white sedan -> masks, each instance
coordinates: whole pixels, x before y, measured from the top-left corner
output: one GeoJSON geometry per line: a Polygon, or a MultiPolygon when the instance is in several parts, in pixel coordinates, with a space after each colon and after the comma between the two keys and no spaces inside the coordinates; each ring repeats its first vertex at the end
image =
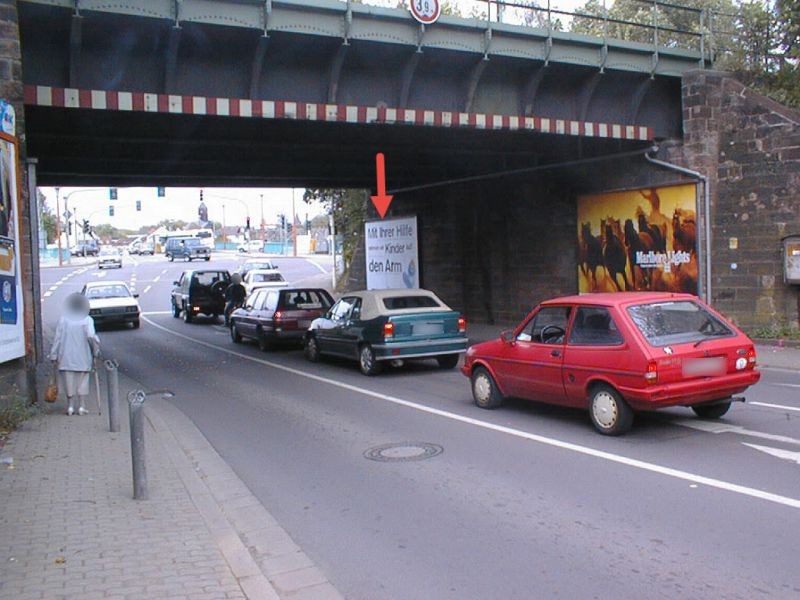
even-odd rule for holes
{"type": "Polygon", "coordinates": [[[90,309],[89,313],[96,325],[111,323],[116,324],[130,324],[134,328],[138,328],[140,324],[140,307],[137,299],[139,294],[132,292],[123,281],[105,281],[103,282],[90,282],[85,285],[81,292],[88,300],[90,309]]]}
{"type": "Polygon", "coordinates": [[[260,240],[251,240],[241,243],[237,248],[240,253],[257,252],[263,252],[264,246],[264,242],[260,240]]]}
{"type": "Polygon", "coordinates": [[[114,247],[105,246],[100,249],[97,262],[99,270],[100,269],[111,267],[122,268],[122,258],[119,250],[114,247]]]}
{"type": "Polygon", "coordinates": [[[252,293],[254,290],[262,288],[287,288],[289,284],[280,272],[275,270],[259,269],[254,269],[247,272],[242,282],[246,289],[248,294],[252,293]]]}

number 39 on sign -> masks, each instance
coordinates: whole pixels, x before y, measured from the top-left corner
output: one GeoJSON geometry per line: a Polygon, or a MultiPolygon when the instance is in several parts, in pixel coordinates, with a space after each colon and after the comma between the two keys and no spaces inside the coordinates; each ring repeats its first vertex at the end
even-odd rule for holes
{"type": "Polygon", "coordinates": [[[437,21],[441,13],[441,4],[439,0],[409,0],[410,11],[414,18],[421,23],[426,25],[431,24],[437,21]]]}

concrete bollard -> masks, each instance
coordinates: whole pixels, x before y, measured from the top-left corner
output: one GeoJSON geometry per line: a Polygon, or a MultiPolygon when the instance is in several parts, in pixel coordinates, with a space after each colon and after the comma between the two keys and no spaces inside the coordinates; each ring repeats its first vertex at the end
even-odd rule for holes
{"type": "Polygon", "coordinates": [[[104,360],[104,364],[107,375],[107,389],[108,393],[107,398],[108,402],[109,432],[120,432],[119,407],[119,392],[118,363],[116,360],[104,360]]]}
{"type": "Polygon", "coordinates": [[[148,495],[145,454],[144,433],[144,403],[146,396],[145,392],[141,390],[135,390],[128,393],[130,426],[132,467],[134,500],[146,500],[148,495]]]}

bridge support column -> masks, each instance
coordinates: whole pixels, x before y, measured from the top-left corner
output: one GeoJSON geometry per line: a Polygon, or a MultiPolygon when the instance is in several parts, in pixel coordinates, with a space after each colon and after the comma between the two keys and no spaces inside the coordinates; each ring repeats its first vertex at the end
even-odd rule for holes
{"type": "Polygon", "coordinates": [[[34,316],[41,308],[41,303],[33,291],[33,269],[35,257],[33,251],[38,242],[38,232],[32,228],[29,216],[29,198],[25,165],[27,157],[24,134],[25,120],[23,97],[22,70],[16,2],[7,2],[0,5],[0,97],[12,103],[16,113],[16,129],[19,141],[19,161],[21,165],[19,187],[21,198],[18,214],[21,267],[20,279],[22,284],[24,307],[18,317],[23,319],[26,337],[26,356],[0,364],[0,408],[21,397],[31,403],[36,401],[36,370],[38,358],[36,350],[34,316]]]}

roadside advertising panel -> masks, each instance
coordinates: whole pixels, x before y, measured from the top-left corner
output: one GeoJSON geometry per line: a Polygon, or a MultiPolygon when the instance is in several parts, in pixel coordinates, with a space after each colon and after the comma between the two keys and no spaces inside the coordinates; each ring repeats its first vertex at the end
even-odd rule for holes
{"type": "Polygon", "coordinates": [[[419,288],[417,217],[396,219],[367,222],[365,226],[366,275],[367,289],[419,288]]]}
{"type": "Polygon", "coordinates": [[[21,277],[20,250],[20,233],[19,214],[20,206],[18,186],[18,162],[16,140],[14,136],[14,114],[13,107],[0,99],[0,362],[5,362],[25,355],[25,342],[23,301],[21,277]]]}
{"type": "Polygon", "coordinates": [[[582,196],[578,198],[578,270],[579,292],[612,292],[629,290],[683,292],[697,294],[698,272],[697,241],[697,184],[683,184],[671,186],[630,190],[582,196]]]}

